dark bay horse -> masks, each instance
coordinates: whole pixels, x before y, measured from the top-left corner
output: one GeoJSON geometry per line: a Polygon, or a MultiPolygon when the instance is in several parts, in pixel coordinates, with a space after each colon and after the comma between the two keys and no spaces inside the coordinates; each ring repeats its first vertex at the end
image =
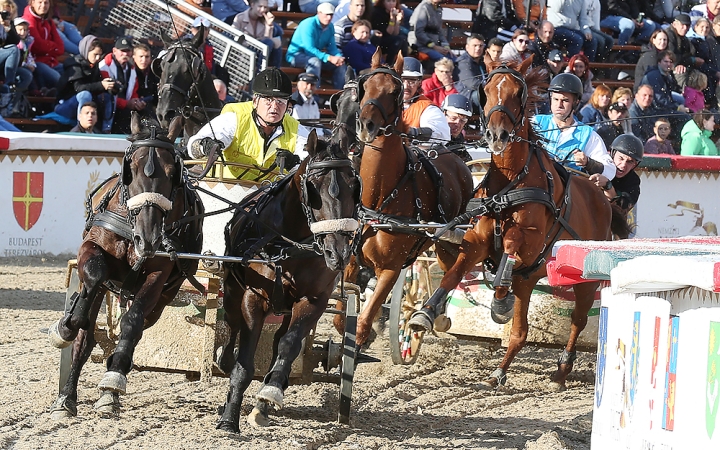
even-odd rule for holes
{"type": "Polygon", "coordinates": [[[120,337],[116,349],[107,361],[107,371],[99,384],[102,395],[94,407],[103,413],[114,414],[119,412],[119,394],[125,394],[128,373],[132,367],[133,352],[145,329],[153,325],[159,318],[165,306],[173,300],[183,281],[197,270],[197,261],[173,261],[168,258],[154,257],[156,251],[200,253],[202,244],[202,218],[184,220],[203,213],[203,207],[194,190],[188,188],[185,171],[181,157],[174,149],[173,142],[181,127],[180,119],[173,121],[167,135],[156,133],[155,128],[142,129],[138,113],[132,112],[130,145],[125,154],[121,174],[110,180],[88,201],[89,218],[77,259],[77,269],[82,288],[73,297],[71,306],[63,318],[51,326],[49,334],[52,345],[63,348],[73,344],[71,372],[68,379],[51,408],[54,418],[77,416],[77,389],[80,373],[96,343],[94,332],[98,314],[107,290],[119,291],[121,302],[127,302],[128,308],[120,323],[120,337]]]}
{"type": "Polygon", "coordinates": [[[165,46],[165,52],[152,62],[151,69],[159,77],[158,90],[158,102],[156,113],[161,126],[168,127],[172,119],[177,116],[181,116],[184,121],[184,134],[185,138],[195,135],[201,127],[219,114],[223,106],[219,99],[213,83],[212,76],[203,61],[203,56],[199,50],[204,41],[204,30],[203,25],[192,39],[182,39],[174,41],[163,31],[161,37],[165,46]]]}
{"type": "MultiPolygon", "coordinates": [[[[539,279],[546,276],[545,260],[557,239],[607,240],[611,238],[611,221],[615,234],[627,236],[627,224],[623,225],[621,212],[612,207],[600,189],[586,178],[568,175],[555,166],[542,144],[540,133],[534,130],[526,114],[537,97],[538,90],[543,88],[544,73],[538,69],[528,70],[531,63],[530,58],[519,65],[488,62],[489,76],[484,91],[480,90],[486,124],[486,139],[492,154],[490,167],[477,195],[480,207],[475,215],[480,215],[472,229],[465,234],[456,263],[444,276],[439,288],[420,310],[413,315],[410,324],[416,331],[432,329],[433,318],[444,311],[447,294],[456,287],[464,275],[479,263],[486,263],[486,269],[496,266],[495,291],[490,312],[496,322],[503,323],[513,319],[508,349],[498,369],[482,382],[484,386],[493,388],[505,383],[507,371],[512,361],[526,342],[528,331],[528,309],[531,293],[539,279]]],[[[576,304],[571,317],[572,325],[568,342],[558,362],[558,369],[551,377],[553,388],[563,389],[576,357],[576,340],[586,325],[588,312],[593,303],[599,282],[587,282],[574,285],[576,304]]]]}
{"type": "Polygon", "coordinates": [[[225,318],[231,329],[230,340],[220,356],[219,367],[231,376],[229,390],[218,428],[238,433],[243,396],[255,373],[254,357],[265,319],[270,314],[284,314],[283,322],[274,339],[271,367],[257,396],[257,406],[247,420],[255,425],[267,425],[269,405],[283,406],[284,391],[287,387],[292,364],[302,350],[302,341],[310,332],[326,309],[328,300],[352,254],[352,244],[360,229],[357,219],[361,187],[360,180],[347,153],[347,141],[343,138],[344,130],[340,127],[335,130],[330,142],[319,140],[313,129],[305,146],[309,154],[296,171],[278,182],[262,189],[244,201],[239,208],[251,212],[253,216],[237,212],[226,228],[226,255],[271,258],[272,263],[224,264],[224,298],[225,318]],[[237,357],[233,354],[239,332],[239,345],[237,357]]]}
{"type": "MultiPolygon", "coordinates": [[[[403,83],[399,76],[403,69],[403,57],[397,57],[393,69],[381,67],[379,51],[373,56],[371,72],[358,79],[356,98],[360,101],[357,122],[357,136],[363,149],[359,173],[363,181],[362,214],[365,220],[395,225],[395,229],[376,229],[368,225],[364,227],[358,257],[351,262],[346,271],[349,280],[353,281],[361,266],[372,270],[377,278],[375,291],[358,318],[357,342],[360,346],[368,340],[372,324],[397,279],[402,268],[433,244],[426,234],[402,225],[423,222],[447,222],[462,212],[472,196],[473,184],[471,172],[457,155],[444,149],[424,150],[405,144],[406,125],[403,120],[403,83]]],[[[454,262],[456,256],[442,245],[435,245],[441,267],[448,269],[454,262]]],[[[338,118],[347,117],[348,113],[340,104],[338,118]]],[[[335,324],[338,330],[344,329],[339,319],[335,324]]]]}

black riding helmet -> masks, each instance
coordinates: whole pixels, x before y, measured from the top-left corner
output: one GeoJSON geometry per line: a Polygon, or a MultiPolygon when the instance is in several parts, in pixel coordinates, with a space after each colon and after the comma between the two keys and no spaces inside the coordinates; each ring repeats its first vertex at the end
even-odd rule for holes
{"type": "Polygon", "coordinates": [[[571,73],[562,73],[553,78],[548,89],[548,92],[557,92],[570,93],[575,95],[577,100],[581,98],[584,90],[582,82],[577,76],[571,73]]]}
{"type": "Polygon", "coordinates": [[[639,163],[642,161],[644,153],[644,147],[642,141],[634,135],[627,134],[623,134],[614,139],[611,145],[611,154],[617,151],[630,157],[639,163]]]}
{"type": "Polygon", "coordinates": [[[292,83],[289,77],[279,69],[275,67],[271,67],[260,72],[253,81],[252,86],[253,93],[264,96],[271,97],[289,98],[292,94],[292,83]]]}

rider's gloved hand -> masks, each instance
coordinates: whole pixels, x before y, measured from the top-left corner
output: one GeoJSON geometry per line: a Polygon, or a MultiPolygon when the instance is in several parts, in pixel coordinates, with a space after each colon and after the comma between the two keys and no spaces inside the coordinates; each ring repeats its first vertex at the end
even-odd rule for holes
{"type": "Polygon", "coordinates": [[[211,137],[205,137],[200,140],[200,150],[204,157],[213,153],[218,154],[226,147],[223,142],[218,140],[211,137]]]}
{"type": "Polygon", "coordinates": [[[276,159],[280,160],[284,159],[285,163],[284,164],[284,168],[291,168],[299,164],[300,164],[301,160],[299,156],[293,153],[288,150],[282,149],[278,149],[276,152],[276,159]]]}
{"type": "Polygon", "coordinates": [[[425,127],[416,128],[412,127],[408,129],[407,135],[411,138],[421,140],[429,140],[432,135],[432,129],[425,127]]]}

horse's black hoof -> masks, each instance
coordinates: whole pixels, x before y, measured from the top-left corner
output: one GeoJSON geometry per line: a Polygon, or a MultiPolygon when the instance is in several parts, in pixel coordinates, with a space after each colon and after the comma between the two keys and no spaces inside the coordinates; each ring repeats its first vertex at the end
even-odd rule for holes
{"type": "Polygon", "coordinates": [[[499,299],[493,298],[491,305],[491,317],[494,322],[498,324],[505,324],[513,318],[515,298],[514,294],[509,292],[505,298],[499,299]]]}
{"type": "Polygon", "coordinates": [[[427,332],[432,331],[435,318],[435,314],[431,309],[425,308],[421,308],[421,309],[413,313],[409,321],[408,320],[408,325],[413,332],[427,332]]]}
{"type": "Polygon", "coordinates": [[[239,425],[233,423],[229,421],[221,420],[216,427],[216,429],[224,431],[231,433],[239,433],[239,425]]]}

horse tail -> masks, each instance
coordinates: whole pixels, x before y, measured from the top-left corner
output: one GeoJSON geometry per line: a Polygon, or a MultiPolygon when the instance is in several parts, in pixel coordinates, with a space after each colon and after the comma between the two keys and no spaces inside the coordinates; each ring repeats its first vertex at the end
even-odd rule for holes
{"type": "Polygon", "coordinates": [[[618,205],[614,203],[611,203],[612,214],[611,225],[611,229],[612,233],[621,239],[627,239],[632,231],[632,227],[630,225],[627,221],[627,212],[618,205]]]}

